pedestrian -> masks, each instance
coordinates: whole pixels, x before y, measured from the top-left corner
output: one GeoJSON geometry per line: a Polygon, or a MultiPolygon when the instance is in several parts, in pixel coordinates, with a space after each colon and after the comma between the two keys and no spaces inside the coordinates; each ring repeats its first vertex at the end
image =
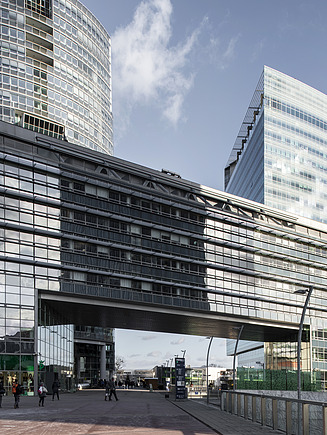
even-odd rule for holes
{"type": "Polygon", "coordinates": [[[2,406],[2,400],[4,393],[5,395],[5,390],[3,384],[2,380],[1,382],[0,380],[0,409],[2,406]]]}
{"type": "Polygon", "coordinates": [[[118,400],[116,393],[116,389],[115,385],[114,378],[112,378],[111,381],[108,382],[108,386],[110,391],[109,396],[109,401],[111,401],[111,397],[113,394],[116,400],[117,402],[118,400]]]}
{"type": "Polygon", "coordinates": [[[54,398],[56,394],[57,396],[58,401],[59,399],[59,388],[60,386],[58,380],[54,380],[53,384],[52,385],[52,393],[53,393],[52,397],[52,401],[54,401],[54,398]]]}
{"type": "Polygon", "coordinates": [[[15,401],[14,402],[14,409],[19,408],[20,394],[22,394],[22,388],[20,384],[19,384],[16,379],[13,383],[12,390],[12,392],[14,396],[15,401]]]}
{"type": "Polygon", "coordinates": [[[110,382],[108,381],[106,382],[105,393],[105,399],[104,399],[106,402],[107,398],[109,398],[110,390],[110,382]]]}
{"type": "Polygon", "coordinates": [[[40,382],[40,385],[38,390],[39,402],[39,406],[43,405],[41,406],[43,407],[44,405],[44,400],[48,391],[47,391],[46,387],[45,387],[43,382],[40,382]]]}

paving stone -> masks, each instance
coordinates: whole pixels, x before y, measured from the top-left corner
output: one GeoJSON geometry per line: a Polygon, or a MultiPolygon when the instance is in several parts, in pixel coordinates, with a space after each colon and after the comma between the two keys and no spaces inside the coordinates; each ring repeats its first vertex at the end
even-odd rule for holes
{"type": "Polygon", "coordinates": [[[104,401],[104,390],[85,390],[70,394],[62,394],[59,400],[52,401],[50,395],[46,398],[44,407],[38,407],[38,397],[22,397],[18,409],[13,409],[14,397],[5,396],[0,411],[0,435],[24,435],[31,433],[41,435],[100,435],[104,434],[117,435],[210,435],[214,434],[229,435],[258,435],[269,435],[281,433],[221,411],[215,406],[208,406],[198,401],[190,400],[179,402],[166,399],[164,392],[150,392],[146,390],[131,389],[133,390],[117,390],[119,401],[104,401]]]}

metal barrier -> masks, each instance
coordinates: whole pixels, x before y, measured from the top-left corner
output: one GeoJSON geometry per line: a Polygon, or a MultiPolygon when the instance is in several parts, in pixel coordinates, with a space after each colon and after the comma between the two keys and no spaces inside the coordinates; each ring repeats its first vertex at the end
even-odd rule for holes
{"type": "Polygon", "coordinates": [[[327,435],[327,404],[323,402],[304,400],[300,400],[288,397],[283,397],[246,392],[228,391],[223,391],[221,398],[221,410],[234,414],[272,428],[284,432],[288,435],[327,435]],[[298,402],[300,405],[300,417],[298,414],[298,402]]]}

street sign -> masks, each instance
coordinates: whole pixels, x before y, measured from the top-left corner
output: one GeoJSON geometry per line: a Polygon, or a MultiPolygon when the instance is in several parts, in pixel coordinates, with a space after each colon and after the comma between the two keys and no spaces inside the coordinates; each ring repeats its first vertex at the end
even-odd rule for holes
{"type": "Polygon", "coordinates": [[[185,377],[185,358],[175,358],[175,373],[176,393],[176,399],[184,399],[186,398],[185,377]]]}

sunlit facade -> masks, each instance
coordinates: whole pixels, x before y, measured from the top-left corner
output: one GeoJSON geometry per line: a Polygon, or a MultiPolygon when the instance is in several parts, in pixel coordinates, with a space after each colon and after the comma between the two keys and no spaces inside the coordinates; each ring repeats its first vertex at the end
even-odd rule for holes
{"type": "Polygon", "coordinates": [[[101,24],[79,0],[3,0],[0,3],[0,48],[1,52],[0,73],[0,119],[38,132],[108,154],[113,154],[111,75],[111,43],[109,35],[101,24]]]}
{"type": "MultiPolygon", "coordinates": [[[[327,95],[297,80],[271,68],[265,66],[242,124],[225,170],[225,188],[227,192],[262,203],[280,210],[309,218],[319,222],[327,223],[327,197],[326,193],[327,177],[326,153],[327,137],[327,95]]],[[[240,367],[251,368],[265,367],[266,369],[279,370],[283,368],[290,370],[296,369],[297,346],[293,344],[276,343],[276,345],[241,341],[238,359],[240,367]]],[[[322,373],[324,388],[327,389],[327,354],[326,350],[327,336],[326,329],[311,323],[309,333],[309,343],[303,345],[303,355],[302,369],[314,372],[318,371],[322,373]]],[[[231,356],[234,351],[234,342],[229,342],[228,352],[231,356]]]]}
{"type": "Polygon", "coordinates": [[[297,80],[271,68],[265,66],[241,127],[225,170],[225,191],[289,212],[322,222],[327,222],[327,199],[326,195],[327,175],[326,157],[327,133],[327,95],[297,80]]]}

